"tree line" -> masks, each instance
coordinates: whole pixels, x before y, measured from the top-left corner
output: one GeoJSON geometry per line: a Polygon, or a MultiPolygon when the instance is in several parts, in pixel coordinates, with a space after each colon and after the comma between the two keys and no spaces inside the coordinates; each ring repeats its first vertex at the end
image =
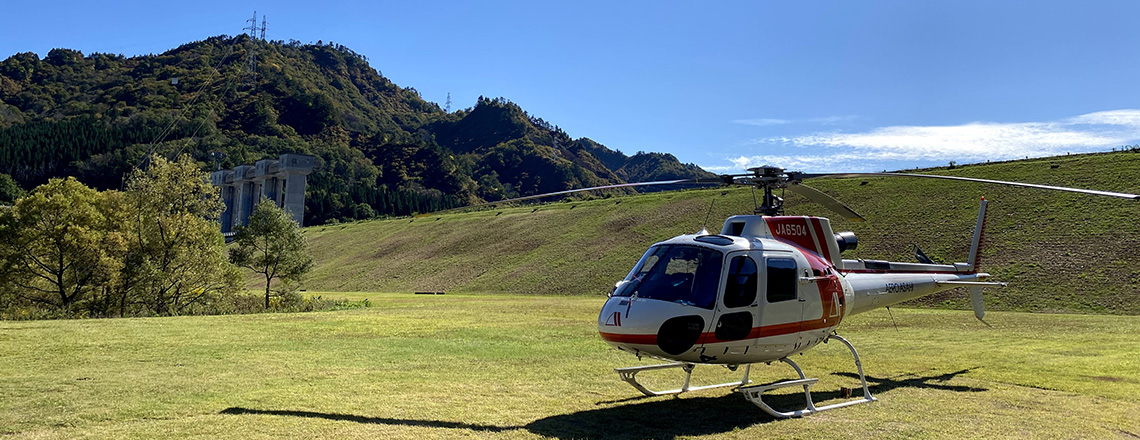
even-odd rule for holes
{"type": "MultiPolygon", "coordinates": [[[[130,145],[150,142],[157,138],[162,129],[169,121],[150,121],[136,120],[128,124],[110,124],[103,120],[88,115],[62,120],[40,120],[0,129],[0,173],[8,174],[20,181],[35,184],[43,183],[50,178],[76,174],[73,165],[92,156],[104,154],[130,145]]],[[[184,126],[176,125],[171,136],[177,138],[189,135],[184,126]]]]}
{"type": "MultiPolygon", "coordinates": [[[[216,220],[224,208],[217,189],[188,155],[171,162],[153,155],[147,167],[130,172],[122,191],[92,189],[72,177],[54,178],[0,210],[0,318],[161,316],[242,311],[244,281],[238,265],[250,267],[256,258],[244,249],[228,254],[216,220]]],[[[302,243],[300,250],[292,250],[288,257],[302,262],[299,272],[292,267],[275,267],[273,277],[292,280],[308,269],[302,243]]],[[[254,233],[300,236],[295,223],[278,224],[272,232],[239,229],[239,236],[254,233]]],[[[258,206],[258,216],[289,216],[270,202],[258,206]]],[[[269,308],[270,289],[268,281],[264,308],[269,308]]]]}

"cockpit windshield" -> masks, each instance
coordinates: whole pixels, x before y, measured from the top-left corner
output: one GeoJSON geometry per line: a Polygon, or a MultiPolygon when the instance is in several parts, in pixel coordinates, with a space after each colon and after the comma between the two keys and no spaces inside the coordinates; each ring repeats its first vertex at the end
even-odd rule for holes
{"type": "Polygon", "coordinates": [[[715,303],[723,256],[722,252],[697,246],[681,245],[661,245],[650,248],[635,268],[615,290],[614,296],[646,298],[679,303],[708,309],[712,309],[715,303]]]}

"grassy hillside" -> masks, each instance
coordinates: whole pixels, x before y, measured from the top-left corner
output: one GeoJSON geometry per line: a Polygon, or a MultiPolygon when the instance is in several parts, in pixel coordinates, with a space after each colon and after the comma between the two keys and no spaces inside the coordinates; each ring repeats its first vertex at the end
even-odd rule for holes
{"type": "MultiPolygon", "coordinates": [[[[509,292],[513,293],[603,295],[626,273],[651,243],[700,229],[712,204],[707,229],[718,232],[726,216],[752,212],[752,194],[749,188],[726,188],[641,195],[417,218],[310,227],[306,231],[317,265],[304,287],[311,290],[358,291],[388,291],[445,290],[451,292],[509,292]]],[[[994,185],[922,179],[880,178],[874,179],[818,179],[809,184],[832,195],[868,217],[868,222],[857,224],[833,218],[833,228],[857,232],[861,246],[844,257],[913,261],[912,245],[917,244],[937,262],[965,261],[980,196],[991,201],[981,268],[1012,285],[988,291],[987,307],[998,310],[1140,314],[1140,202],[994,185]]],[[[1060,157],[932,170],[953,175],[1140,193],[1140,152],[1122,152],[1060,157]]],[[[789,215],[830,215],[822,208],[788,192],[786,196],[789,215]]],[[[967,307],[963,292],[954,291],[928,299],[924,303],[948,307],[967,307]]]]}
{"type": "MultiPolygon", "coordinates": [[[[614,374],[612,368],[651,363],[607,347],[596,335],[594,324],[601,298],[571,297],[371,294],[372,308],[342,312],[127,319],[5,322],[0,327],[0,438],[448,438],[559,439],[789,438],[1131,438],[1140,434],[1140,374],[1135,367],[1140,323],[1136,317],[994,313],[991,328],[975,323],[968,312],[929,310],[894,311],[898,331],[882,310],[845,321],[842,331],[858,348],[877,402],[792,420],[773,420],[727,388],[672,397],[642,398],[614,374]]],[[[839,387],[856,386],[852,358],[840,344],[826,344],[795,359],[808,374],[821,379],[812,392],[820,400],[836,399],[839,387]]],[[[752,368],[756,383],[789,377],[793,370],[780,364],[752,368]]],[[[694,374],[695,385],[738,377],[721,367],[700,367],[694,374]]],[[[678,385],[679,374],[668,376],[642,374],[654,386],[678,385]]],[[[773,399],[779,407],[790,409],[798,402],[791,396],[773,399]]]]}

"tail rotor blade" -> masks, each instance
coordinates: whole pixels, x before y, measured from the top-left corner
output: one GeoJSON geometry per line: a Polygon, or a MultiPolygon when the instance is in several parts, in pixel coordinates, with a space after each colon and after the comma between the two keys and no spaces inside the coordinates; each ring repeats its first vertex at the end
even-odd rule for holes
{"type": "Polygon", "coordinates": [[[788,184],[787,189],[805,197],[814,202],[819,204],[851,221],[861,222],[866,220],[865,218],[846,205],[832,197],[818,190],[802,184],[788,184]]]}

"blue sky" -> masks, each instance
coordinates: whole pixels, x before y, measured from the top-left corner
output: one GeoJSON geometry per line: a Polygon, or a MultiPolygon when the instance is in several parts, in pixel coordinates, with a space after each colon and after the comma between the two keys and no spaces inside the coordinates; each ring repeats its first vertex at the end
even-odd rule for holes
{"type": "Polygon", "coordinates": [[[771,164],[804,171],[870,171],[1105,150],[1140,141],[1140,34],[1134,20],[1140,16],[1140,1],[1022,1],[604,2],[587,1],[251,2],[21,2],[5,0],[0,58],[29,50],[42,56],[55,47],[130,55],[156,53],[217,34],[238,34],[255,11],[268,17],[267,39],[336,42],[368,57],[374,67],[398,84],[416,88],[424,98],[442,104],[450,92],[453,109],[473,106],[478,96],[506,97],[575,137],[585,136],[624,152],[660,151],[717,172],[738,171],[748,166],[771,164]]]}

